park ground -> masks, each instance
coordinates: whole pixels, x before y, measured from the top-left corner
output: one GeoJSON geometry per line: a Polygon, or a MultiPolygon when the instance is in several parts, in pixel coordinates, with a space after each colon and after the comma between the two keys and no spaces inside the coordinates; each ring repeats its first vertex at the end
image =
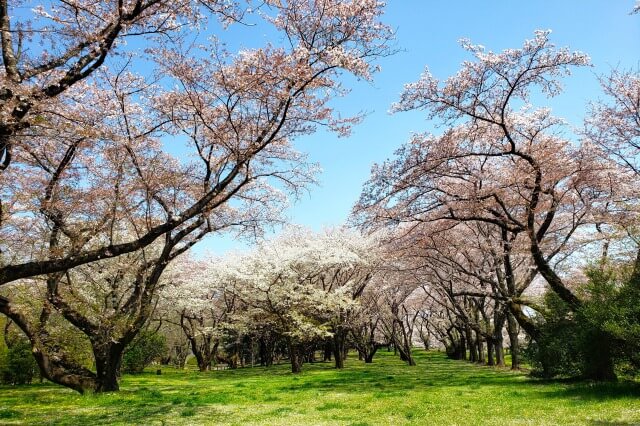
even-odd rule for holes
{"type": "Polygon", "coordinates": [[[625,425],[640,424],[640,384],[636,382],[601,384],[588,382],[542,381],[529,378],[526,373],[475,365],[447,359],[442,353],[416,351],[417,367],[408,367],[390,353],[380,351],[372,364],[366,365],[352,356],[342,371],[335,370],[330,363],[305,364],[303,374],[293,376],[285,364],[267,368],[248,368],[205,373],[179,371],[163,368],[160,377],[153,371],[139,375],[124,375],[120,392],[100,395],[81,395],[53,384],[36,384],[14,387],[0,386],[0,424],[68,424],[72,425],[167,424],[195,425],[202,424],[246,425],[481,425],[547,425],[570,424],[595,425],[625,425]]]}

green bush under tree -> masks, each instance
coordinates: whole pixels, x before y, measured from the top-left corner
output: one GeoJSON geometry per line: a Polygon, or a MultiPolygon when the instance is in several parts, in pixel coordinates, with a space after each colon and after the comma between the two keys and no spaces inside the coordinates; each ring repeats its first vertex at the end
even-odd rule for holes
{"type": "Polygon", "coordinates": [[[141,332],[126,350],[123,357],[123,361],[122,366],[125,373],[140,373],[153,362],[160,359],[167,351],[166,337],[156,332],[147,330],[141,332]]]}
{"type": "Polygon", "coordinates": [[[582,290],[582,298],[584,302],[580,308],[573,312],[554,292],[548,292],[545,297],[545,320],[541,327],[540,337],[528,345],[527,354],[535,375],[549,378],[558,376],[579,377],[596,380],[614,380],[619,376],[636,376],[640,370],[640,274],[626,274],[621,270],[602,268],[592,268],[587,271],[589,281],[582,290]]]}

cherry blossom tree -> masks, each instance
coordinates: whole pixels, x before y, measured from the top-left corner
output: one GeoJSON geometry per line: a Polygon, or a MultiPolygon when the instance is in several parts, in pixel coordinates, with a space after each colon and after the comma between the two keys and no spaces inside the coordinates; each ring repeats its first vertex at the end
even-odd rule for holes
{"type": "MultiPolygon", "coordinates": [[[[331,266],[327,265],[325,271],[319,278],[317,285],[325,292],[332,294],[343,294],[355,302],[359,302],[371,279],[379,272],[384,259],[379,246],[379,237],[374,235],[364,236],[357,232],[339,228],[335,230],[331,230],[317,237],[315,258],[326,256],[327,251],[334,250],[339,247],[348,252],[348,256],[342,255],[344,260],[335,263],[331,266]]],[[[330,330],[332,334],[333,354],[336,368],[343,368],[348,348],[347,343],[349,332],[353,327],[354,319],[363,312],[359,309],[360,303],[346,305],[346,309],[340,309],[330,318],[330,330]]]]}
{"type": "MultiPolygon", "coordinates": [[[[615,198],[621,171],[611,163],[601,158],[590,144],[575,144],[563,136],[562,121],[552,116],[548,108],[533,109],[529,104],[533,90],[555,97],[560,91],[559,77],[567,75],[571,67],[588,65],[588,57],[582,53],[556,48],[549,41],[549,32],[539,31],[520,48],[494,53],[463,40],[463,47],[472,53],[475,60],[465,62],[457,74],[441,83],[426,70],[419,81],[407,85],[395,110],[425,109],[431,118],[439,118],[451,126],[440,136],[417,134],[396,153],[396,159],[374,167],[371,180],[366,184],[357,211],[370,222],[389,223],[426,223],[435,221],[478,222],[496,226],[501,230],[505,256],[513,241],[525,236],[528,254],[536,272],[542,275],[553,291],[574,308],[580,306],[580,300],[564,283],[554,264],[575,246],[594,240],[583,231],[590,225],[605,221],[608,203],[615,198]]],[[[514,275],[506,268],[504,278],[513,279],[514,275]]]]}
{"type": "Polygon", "coordinates": [[[135,49],[127,48],[127,40],[140,38],[152,45],[183,37],[205,25],[208,19],[230,22],[241,18],[242,12],[234,2],[216,0],[190,1],[165,1],[159,0],[109,1],[97,2],[82,0],[50,2],[32,5],[24,2],[10,2],[0,1],[0,32],[3,64],[1,77],[0,148],[1,169],[7,169],[20,142],[15,138],[40,119],[39,114],[64,106],[58,97],[75,84],[82,82],[108,63],[109,58],[122,56],[135,57],[141,63],[147,59],[136,54],[135,49]],[[32,6],[27,13],[27,6],[32,6]]]}
{"type": "MultiPolygon", "coordinates": [[[[601,77],[600,81],[606,98],[591,104],[590,113],[585,122],[584,138],[602,150],[602,155],[619,164],[621,168],[627,172],[628,178],[617,183],[620,192],[626,195],[611,203],[611,213],[617,217],[616,225],[637,241],[637,233],[638,213],[637,202],[640,171],[638,162],[640,158],[640,75],[638,70],[623,71],[614,70],[607,76],[601,77]]],[[[640,274],[640,250],[636,256],[635,270],[640,274]]],[[[608,230],[612,235],[612,239],[619,239],[614,228],[608,230]]],[[[608,255],[608,245],[604,245],[603,250],[603,258],[608,255]]]]}
{"type": "Polygon", "coordinates": [[[609,75],[601,78],[601,85],[606,98],[591,105],[590,114],[586,121],[586,136],[600,147],[620,164],[637,176],[640,172],[638,162],[640,158],[640,73],[636,71],[626,71],[613,70],[609,75]]]}
{"type": "Polygon", "coordinates": [[[374,277],[370,290],[377,302],[380,332],[384,337],[385,342],[393,346],[394,351],[398,352],[401,359],[411,366],[416,365],[412,353],[415,325],[425,298],[423,293],[419,290],[421,282],[410,259],[399,252],[396,244],[387,242],[384,247],[384,264],[374,277]]]}
{"type": "Polygon", "coordinates": [[[215,268],[222,267],[230,271],[228,291],[236,295],[246,308],[237,314],[250,321],[270,323],[275,331],[286,339],[293,373],[301,372],[304,346],[330,338],[334,339],[334,354],[337,358],[336,367],[341,369],[344,350],[344,342],[349,330],[348,325],[357,305],[357,298],[362,294],[377,262],[374,241],[351,231],[341,229],[331,230],[316,234],[300,228],[291,228],[279,238],[262,244],[248,255],[237,258],[232,265],[224,266],[216,263],[215,268]]]}
{"type": "Polygon", "coordinates": [[[450,228],[437,223],[431,225],[432,230],[427,226],[423,225],[415,228],[395,244],[404,246],[403,257],[410,259],[417,280],[420,284],[421,294],[427,298],[431,305],[435,304],[446,310],[448,315],[454,317],[464,330],[464,338],[469,347],[472,361],[478,361],[482,346],[488,332],[484,319],[487,306],[493,301],[489,283],[491,278],[490,263],[483,252],[479,251],[474,243],[478,240],[469,231],[470,224],[466,223],[450,228]]]}
{"type": "MultiPolygon", "coordinates": [[[[157,67],[155,73],[136,73],[136,61],[127,56],[105,68],[97,58],[98,67],[57,94],[53,103],[34,104],[24,116],[29,124],[9,131],[12,166],[2,172],[0,224],[0,284],[12,287],[0,296],[0,311],[11,318],[24,330],[39,354],[40,366],[50,379],[80,391],[117,389],[116,375],[122,349],[149,319],[162,274],[169,263],[208,234],[231,228],[259,231],[262,223],[276,220],[288,193],[294,193],[313,181],[314,167],[291,147],[292,140],[324,124],[343,134],[357,119],[342,119],[329,108],[329,100],[344,93],[338,78],[344,72],[368,79],[375,69],[371,61],[388,50],[389,30],[378,22],[382,5],[375,1],[313,1],[267,2],[263,18],[285,36],[286,44],[230,53],[217,40],[190,46],[180,38],[149,48],[157,67]],[[58,354],[54,339],[39,341],[41,326],[33,326],[12,297],[16,288],[39,282],[42,275],[47,283],[47,295],[43,310],[56,311],[95,342],[93,355],[106,361],[96,375],[88,370],[77,370],[58,354]],[[122,320],[128,325],[115,334],[92,326],[101,322],[71,305],[72,292],[84,284],[81,278],[116,256],[126,268],[125,302],[116,309],[115,322],[122,320]],[[175,145],[180,145],[183,152],[174,153],[175,145]]],[[[90,69],[94,56],[82,49],[77,55],[90,55],[75,72],[90,69]]],[[[63,68],[74,59],[64,55],[63,68]]],[[[46,81],[54,81],[55,69],[46,81]]],[[[171,22],[174,15],[162,15],[171,22]]]]}
{"type": "Polygon", "coordinates": [[[190,343],[191,350],[195,357],[200,371],[209,371],[217,356],[225,321],[235,312],[235,302],[233,294],[225,291],[227,276],[218,268],[209,268],[208,264],[220,265],[224,260],[212,258],[202,261],[186,258],[173,265],[170,272],[163,279],[166,283],[159,295],[159,310],[164,321],[179,327],[190,343]]]}
{"type": "Polygon", "coordinates": [[[125,58],[101,75],[93,72],[58,95],[56,105],[38,112],[36,121],[19,135],[12,136],[12,156],[16,171],[3,173],[1,224],[3,264],[0,268],[0,283],[61,271],[93,261],[138,250],[168,232],[178,232],[188,226],[204,227],[214,209],[224,210],[230,198],[240,197],[241,189],[265,177],[279,179],[279,185],[290,189],[309,181],[309,172],[301,165],[302,157],[290,148],[291,139],[313,131],[320,124],[345,133],[355,119],[340,119],[327,104],[332,97],[343,94],[338,78],[343,71],[367,79],[375,70],[372,60],[388,51],[389,30],[378,22],[382,4],[371,0],[311,2],[297,0],[290,2],[268,2],[264,18],[285,36],[286,45],[230,53],[216,40],[193,47],[178,41],[151,48],[157,67],[157,75],[144,76],[134,74],[136,63],[125,58]],[[125,239],[111,239],[109,230],[135,213],[146,217],[133,235],[125,239]],[[48,255],[49,238],[23,229],[60,228],[55,258],[48,255]],[[187,151],[177,157],[169,155],[165,147],[167,138],[183,141],[187,151]],[[133,198],[129,207],[121,198],[126,194],[133,198]],[[76,211],[73,226],[70,222],[71,213],[76,211]]]}
{"type": "Polygon", "coordinates": [[[379,295],[376,290],[375,278],[373,283],[366,289],[358,300],[358,306],[353,315],[349,329],[350,335],[350,341],[358,352],[361,359],[366,363],[372,363],[376,352],[382,347],[391,345],[383,335],[381,329],[383,317],[385,312],[381,305],[379,295]]]}

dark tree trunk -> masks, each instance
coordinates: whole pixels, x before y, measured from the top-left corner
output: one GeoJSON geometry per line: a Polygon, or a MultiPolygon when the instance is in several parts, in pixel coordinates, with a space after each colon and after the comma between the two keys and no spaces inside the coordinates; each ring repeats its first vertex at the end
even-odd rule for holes
{"type": "Polygon", "coordinates": [[[175,347],[175,357],[174,361],[175,365],[176,366],[181,369],[185,368],[186,358],[187,358],[189,353],[189,349],[188,346],[184,346],[180,345],[175,347]]]}
{"type": "Polygon", "coordinates": [[[466,347],[465,340],[462,333],[456,328],[448,329],[446,333],[448,337],[448,344],[446,344],[446,348],[447,356],[452,359],[459,360],[466,360],[466,347]]]}
{"type": "Polygon", "coordinates": [[[411,366],[415,366],[416,364],[409,349],[405,347],[404,348],[404,345],[398,348],[398,349],[400,353],[400,358],[406,362],[407,362],[407,364],[411,366]]]}
{"type": "Polygon", "coordinates": [[[602,357],[598,356],[596,360],[591,360],[586,373],[585,378],[598,381],[616,381],[617,377],[614,370],[614,365],[613,361],[611,357],[602,357]]]}
{"type": "Polygon", "coordinates": [[[372,350],[369,353],[365,354],[364,355],[364,362],[367,363],[372,363],[373,361],[374,356],[378,349],[377,345],[376,347],[375,345],[372,350]]]}
{"type": "Polygon", "coordinates": [[[508,332],[510,343],[510,351],[512,359],[511,365],[511,369],[516,370],[520,369],[520,365],[519,342],[518,338],[519,332],[519,328],[518,323],[514,316],[509,313],[507,320],[507,324],[508,332]]]}
{"type": "Polygon", "coordinates": [[[33,355],[40,370],[40,375],[54,383],[70,388],[82,394],[88,392],[96,392],[97,386],[97,378],[96,374],[73,361],[59,344],[50,335],[45,327],[52,306],[46,303],[40,316],[41,324],[32,326],[27,318],[18,310],[7,299],[0,295],[0,311],[8,317],[23,331],[30,341],[33,355]]]}
{"type": "Polygon", "coordinates": [[[590,351],[585,354],[585,360],[586,368],[584,374],[586,378],[598,381],[615,381],[617,378],[614,367],[613,355],[611,349],[611,342],[609,337],[594,333],[595,335],[590,336],[590,339],[594,344],[590,351]]]}
{"type": "Polygon", "coordinates": [[[428,331],[424,332],[421,331],[420,333],[420,337],[422,341],[424,348],[427,351],[429,351],[431,346],[431,341],[430,334],[428,331]]]}
{"type": "Polygon", "coordinates": [[[94,392],[96,387],[96,375],[92,372],[79,365],[75,365],[65,362],[64,359],[58,359],[51,357],[46,353],[31,342],[33,347],[32,352],[40,369],[40,375],[54,383],[70,388],[82,394],[89,392],[94,392]]]}
{"type": "Polygon", "coordinates": [[[467,341],[463,334],[461,332],[460,335],[460,340],[459,338],[460,346],[459,350],[460,352],[460,357],[457,359],[463,360],[467,360],[467,341]]]}
{"type": "Polygon", "coordinates": [[[265,366],[272,366],[274,361],[274,343],[272,339],[268,338],[261,337],[259,340],[259,351],[260,365],[265,366]]]}
{"type": "Polygon", "coordinates": [[[483,364],[485,363],[484,348],[483,340],[481,335],[478,333],[476,333],[476,338],[478,355],[477,362],[483,364]]]}
{"type": "Polygon", "coordinates": [[[504,346],[503,331],[504,325],[506,318],[506,313],[503,311],[496,311],[494,314],[494,322],[493,339],[493,343],[495,347],[496,365],[503,367],[505,366],[504,351],[503,344],[504,346]]]}
{"type": "Polygon", "coordinates": [[[325,343],[323,353],[323,361],[331,361],[332,357],[333,349],[333,345],[331,341],[325,343]]]}
{"type": "Polygon", "coordinates": [[[303,362],[301,352],[301,348],[296,344],[294,344],[290,338],[288,343],[289,351],[292,373],[296,374],[302,372],[302,364],[303,362]]]}
{"type": "Polygon", "coordinates": [[[191,346],[192,351],[196,359],[199,371],[203,372],[211,370],[212,359],[214,359],[215,352],[217,352],[218,343],[215,344],[215,349],[212,351],[210,346],[211,338],[207,336],[202,337],[203,341],[200,345],[195,336],[188,336],[191,346]]]}
{"type": "Polygon", "coordinates": [[[501,339],[500,341],[496,341],[495,346],[496,365],[502,367],[506,366],[505,365],[505,358],[504,353],[503,340],[501,339]]]}
{"type": "Polygon", "coordinates": [[[495,364],[495,354],[494,352],[495,348],[495,344],[493,339],[488,337],[487,342],[487,365],[492,366],[496,365],[495,364]]]}
{"type": "Polygon", "coordinates": [[[466,327],[465,331],[466,339],[468,344],[469,350],[469,361],[474,363],[478,361],[477,345],[473,337],[473,333],[470,327],[466,327]]]}
{"type": "Polygon", "coordinates": [[[93,345],[93,352],[96,365],[96,383],[94,391],[97,393],[115,391],[119,391],[118,377],[120,373],[120,368],[123,354],[125,347],[123,344],[97,342],[93,345]]]}
{"type": "Polygon", "coordinates": [[[307,359],[309,363],[315,363],[316,361],[316,354],[315,347],[314,347],[308,351],[308,354],[307,359]]]}
{"type": "Polygon", "coordinates": [[[398,352],[399,352],[400,358],[401,360],[406,361],[408,365],[412,366],[416,365],[415,361],[412,356],[411,351],[411,347],[406,343],[408,342],[403,342],[400,344],[396,344],[398,352]]]}
{"type": "Polygon", "coordinates": [[[333,336],[333,354],[335,362],[335,368],[340,369],[344,368],[345,343],[345,332],[341,330],[337,330],[333,336]]]}
{"type": "Polygon", "coordinates": [[[376,343],[375,336],[375,331],[376,329],[375,324],[371,324],[370,327],[361,329],[357,331],[352,330],[353,342],[359,354],[359,359],[364,360],[365,363],[372,363],[375,354],[383,345],[376,343]]]}

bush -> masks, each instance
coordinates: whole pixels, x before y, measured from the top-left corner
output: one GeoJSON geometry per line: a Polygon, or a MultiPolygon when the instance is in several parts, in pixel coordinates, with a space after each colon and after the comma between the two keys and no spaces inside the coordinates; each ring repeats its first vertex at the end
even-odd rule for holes
{"type": "Polygon", "coordinates": [[[0,379],[3,384],[21,385],[32,382],[33,378],[39,374],[39,370],[31,351],[31,346],[29,342],[21,339],[17,341],[9,348],[4,351],[2,355],[3,359],[0,365],[0,379]]]}
{"type": "Polygon", "coordinates": [[[154,361],[162,357],[167,352],[166,343],[166,339],[163,335],[153,332],[143,330],[126,350],[123,357],[123,368],[126,373],[140,373],[154,361]]]}
{"type": "Polygon", "coordinates": [[[608,271],[594,268],[587,271],[589,281],[585,287],[582,295],[583,305],[574,313],[554,292],[549,292],[545,297],[546,314],[540,337],[528,345],[525,353],[533,368],[532,374],[547,377],[563,376],[580,377],[597,380],[616,380],[616,372],[628,375],[636,375],[640,368],[640,283],[638,278],[618,279],[615,271],[608,271]]]}

